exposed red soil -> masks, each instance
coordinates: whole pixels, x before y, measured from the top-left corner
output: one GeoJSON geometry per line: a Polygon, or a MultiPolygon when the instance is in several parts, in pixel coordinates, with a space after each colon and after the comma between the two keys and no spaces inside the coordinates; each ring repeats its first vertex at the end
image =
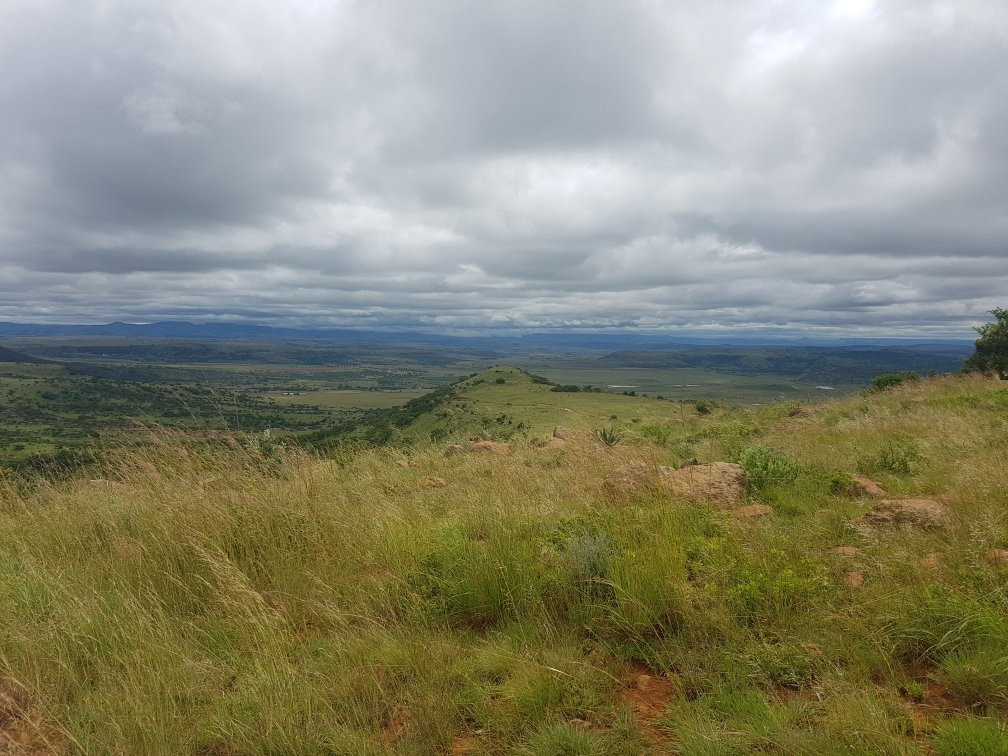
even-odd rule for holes
{"type": "Polygon", "coordinates": [[[653,753],[660,754],[671,753],[671,739],[669,735],[657,727],[656,722],[664,713],[669,703],[676,695],[676,685],[666,677],[655,674],[642,664],[632,664],[630,671],[625,680],[625,685],[620,694],[621,700],[629,706],[634,713],[638,728],[653,753]]]}

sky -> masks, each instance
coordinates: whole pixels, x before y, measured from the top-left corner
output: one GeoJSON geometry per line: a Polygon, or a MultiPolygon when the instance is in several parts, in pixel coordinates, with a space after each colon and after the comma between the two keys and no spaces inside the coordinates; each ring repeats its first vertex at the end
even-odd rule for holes
{"type": "Polygon", "coordinates": [[[0,0],[0,321],[71,323],[178,320],[445,331],[512,330],[768,331],[968,337],[990,308],[1008,305],[1008,4],[1002,0],[853,0],[789,2],[605,0],[270,0],[0,0]]]}

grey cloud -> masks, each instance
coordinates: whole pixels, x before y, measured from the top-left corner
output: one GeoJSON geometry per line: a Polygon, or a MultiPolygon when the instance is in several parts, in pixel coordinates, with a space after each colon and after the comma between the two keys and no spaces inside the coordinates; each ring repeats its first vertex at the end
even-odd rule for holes
{"type": "Polygon", "coordinates": [[[784,327],[963,334],[1008,292],[1008,136],[1008,10],[995,1],[778,4],[527,1],[491,4],[449,0],[287,4],[106,2],[7,0],[0,13],[0,280],[0,319],[20,320],[246,319],[280,323],[463,328],[505,327],[784,327]]]}

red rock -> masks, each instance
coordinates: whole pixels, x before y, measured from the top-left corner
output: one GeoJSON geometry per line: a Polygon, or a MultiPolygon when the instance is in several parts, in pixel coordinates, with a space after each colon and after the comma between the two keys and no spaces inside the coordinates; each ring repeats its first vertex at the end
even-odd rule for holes
{"type": "Polygon", "coordinates": [[[852,476],[857,488],[865,495],[877,497],[882,497],[886,496],[886,491],[876,482],[864,475],[856,474],[852,476]]]}
{"type": "Polygon", "coordinates": [[[474,451],[505,455],[510,452],[510,448],[508,444],[490,441],[476,441],[472,443],[470,448],[474,451]]]}
{"type": "Polygon", "coordinates": [[[909,525],[925,528],[936,528],[946,525],[951,518],[949,510],[943,504],[931,499],[913,498],[893,499],[879,501],[865,516],[865,520],[873,524],[898,524],[909,525]]]}

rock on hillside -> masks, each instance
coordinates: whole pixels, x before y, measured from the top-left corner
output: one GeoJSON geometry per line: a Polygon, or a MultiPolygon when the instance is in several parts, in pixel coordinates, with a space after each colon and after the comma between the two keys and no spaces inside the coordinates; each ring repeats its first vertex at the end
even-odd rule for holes
{"type": "Polygon", "coordinates": [[[950,517],[949,510],[941,503],[931,499],[917,498],[893,499],[879,501],[864,517],[865,521],[872,524],[881,525],[889,524],[914,526],[924,528],[937,528],[948,524],[950,517]]]}
{"type": "Polygon", "coordinates": [[[700,464],[690,464],[677,469],[661,466],[659,470],[664,485],[673,493],[684,497],[707,501],[719,506],[733,506],[744,500],[747,482],[746,473],[740,465],[726,462],[712,462],[700,464]]]}

